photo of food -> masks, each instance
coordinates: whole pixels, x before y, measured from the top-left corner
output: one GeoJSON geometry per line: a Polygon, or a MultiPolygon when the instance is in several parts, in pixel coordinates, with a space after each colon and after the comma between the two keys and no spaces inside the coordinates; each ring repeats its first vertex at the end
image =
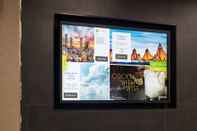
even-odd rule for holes
{"type": "Polygon", "coordinates": [[[94,60],[94,28],[90,27],[77,26],[69,25],[63,25],[62,28],[62,42],[63,54],[68,62],[93,62],[94,60]]]}

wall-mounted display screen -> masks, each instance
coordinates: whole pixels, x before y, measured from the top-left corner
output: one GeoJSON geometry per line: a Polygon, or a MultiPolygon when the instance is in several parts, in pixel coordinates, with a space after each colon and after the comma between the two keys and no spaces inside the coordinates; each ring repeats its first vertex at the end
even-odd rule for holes
{"type": "Polygon", "coordinates": [[[175,101],[175,86],[172,88],[172,80],[176,80],[170,75],[173,71],[170,62],[172,61],[171,54],[172,47],[175,47],[175,42],[172,30],[174,26],[161,26],[161,30],[155,23],[155,29],[153,24],[148,24],[146,25],[154,28],[146,28],[145,23],[139,23],[120,20],[115,20],[114,18],[115,23],[113,23],[113,19],[98,18],[78,16],[58,15],[56,17],[55,35],[56,39],[55,38],[56,56],[55,54],[56,62],[55,70],[57,75],[55,88],[56,92],[56,104],[62,105],[62,107],[69,104],[73,106],[82,104],[91,105],[98,105],[102,102],[102,105],[119,105],[123,104],[128,106],[131,105],[155,105],[162,105],[166,106],[175,101]]]}

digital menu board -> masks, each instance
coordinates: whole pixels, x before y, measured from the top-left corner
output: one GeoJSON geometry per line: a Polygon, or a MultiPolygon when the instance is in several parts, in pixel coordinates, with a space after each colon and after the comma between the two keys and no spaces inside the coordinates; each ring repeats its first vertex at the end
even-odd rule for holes
{"type": "Polygon", "coordinates": [[[170,30],[154,30],[144,28],[128,27],[117,25],[96,24],[92,22],[82,22],[62,20],[58,25],[59,42],[54,44],[59,44],[58,51],[60,55],[59,66],[59,85],[59,100],[64,103],[72,102],[73,103],[98,103],[96,102],[112,103],[117,101],[121,103],[169,103],[172,97],[169,80],[170,77],[169,72],[169,63],[170,59],[169,54],[169,45],[176,43],[171,43],[170,36],[170,30]]]}

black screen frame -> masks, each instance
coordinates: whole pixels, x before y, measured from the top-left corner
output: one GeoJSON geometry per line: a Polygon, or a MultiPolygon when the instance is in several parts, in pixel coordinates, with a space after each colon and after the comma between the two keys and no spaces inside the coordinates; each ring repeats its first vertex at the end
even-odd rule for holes
{"type": "Polygon", "coordinates": [[[127,20],[111,18],[100,17],[90,16],[85,16],[65,14],[55,14],[54,17],[54,35],[53,33],[54,39],[54,75],[53,73],[54,79],[54,105],[55,109],[115,109],[138,108],[142,109],[147,108],[176,108],[176,25],[170,25],[151,23],[136,21],[127,20]],[[161,103],[162,102],[134,102],[119,100],[112,101],[108,100],[102,100],[68,101],[63,101],[61,98],[62,90],[61,92],[62,87],[61,84],[62,80],[61,67],[61,55],[62,57],[61,50],[61,27],[62,23],[75,23],[85,25],[94,25],[98,27],[116,27],[130,29],[134,29],[146,31],[163,32],[168,32],[168,43],[167,47],[168,53],[167,52],[168,58],[167,66],[168,70],[168,75],[169,79],[168,88],[169,101],[161,103]]]}

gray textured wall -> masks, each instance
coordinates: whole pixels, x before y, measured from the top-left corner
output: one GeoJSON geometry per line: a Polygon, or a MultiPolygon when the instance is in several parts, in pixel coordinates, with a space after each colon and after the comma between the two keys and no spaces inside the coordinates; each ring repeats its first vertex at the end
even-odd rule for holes
{"type": "Polygon", "coordinates": [[[26,1],[23,1],[23,10],[22,12],[23,28],[22,56],[23,66],[22,70],[23,86],[23,131],[75,131],[79,130],[94,131],[146,131],[197,131],[197,87],[196,83],[197,77],[197,73],[196,69],[197,65],[196,59],[197,53],[196,49],[197,47],[197,29],[196,25],[197,21],[197,2],[185,1],[187,2],[165,0],[161,1],[139,0],[135,1],[119,0],[30,0],[26,1]],[[54,110],[53,107],[53,14],[59,12],[82,14],[86,15],[89,14],[91,15],[130,19],[156,23],[173,24],[177,25],[177,109],[136,110],[97,110],[54,110]]]}

